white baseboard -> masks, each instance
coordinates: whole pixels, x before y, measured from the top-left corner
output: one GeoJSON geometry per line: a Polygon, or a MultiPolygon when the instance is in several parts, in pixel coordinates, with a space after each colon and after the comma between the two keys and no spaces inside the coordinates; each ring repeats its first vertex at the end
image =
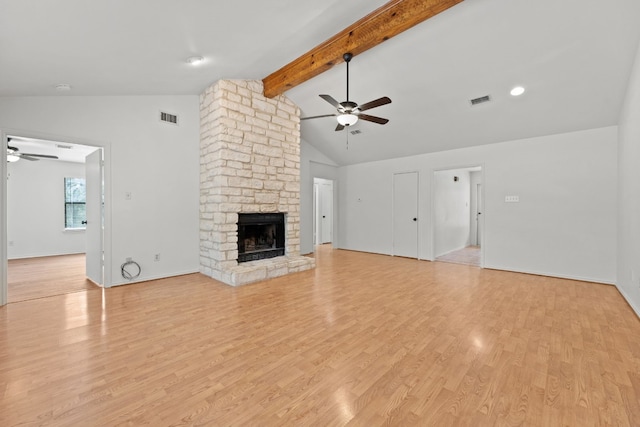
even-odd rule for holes
{"type": "Polygon", "coordinates": [[[538,271],[532,270],[527,270],[507,268],[496,266],[485,265],[483,268],[503,271],[507,271],[527,274],[550,277],[572,280],[588,282],[600,284],[613,285],[615,286],[615,282],[601,279],[597,279],[583,276],[565,275],[561,274],[538,271]]]}
{"type": "Polygon", "coordinates": [[[139,277],[134,280],[128,281],[121,281],[112,283],[111,287],[133,284],[162,279],[192,274],[201,272],[199,270],[191,271],[178,272],[172,273],[168,275],[148,276],[139,277]]]}
{"type": "Polygon", "coordinates": [[[640,306],[636,305],[625,291],[623,287],[616,284],[617,289],[629,305],[639,318],[640,318],[640,306]]]}
{"type": "Polygon", "coordinates": [[[29,259],[33,258],[50,257],[70,255],[74,255],[83,254],[86,252],[65,252],[63,253],[47,253],[33,254],[29,254],[17,256],[12,256],[8,257],[8,260],[29,259]]]}

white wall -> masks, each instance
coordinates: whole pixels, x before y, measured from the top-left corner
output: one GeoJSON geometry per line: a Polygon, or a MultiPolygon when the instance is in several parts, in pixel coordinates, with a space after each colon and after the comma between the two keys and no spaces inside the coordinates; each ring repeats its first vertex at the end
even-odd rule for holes
{"type": "Polygon", "coordinates": [[[636,312],[640,315],[640,49],[639,49],[631,76],[625,104],[621,116],[619,134],[618,171],[618,250],[617,283],[618,288],[636,312]]]}
{"type": "Polygon", "coordinates": [[[110,198],[106,205],[111,207],[111,247],[107,249],[112,260],[110,275],[114,284],[127,283],[120,275],[120,266],[128,256],[142,265],[142,274],[137,281],[199,271],[199,96],[163,96],[85,97],[64,96],[60,97],[34,97],[0,98],[0,128],[9,129],[14,134],[40,137],[89,145],[106,145],[108,149],[111,174],[107,176],[110,198]],[[158,122],[159,110],[179,114],[180,125],[176,126],[158,122]],[[132,200],[125,200],[125,192],[131,192],[132,200]],[[160,261],[154,262],[155,253],[161,253],[160,261]]]}
{"type": "Polygon", "coordinates": [[[301,175],[300,214],[300,225],[301,229],[300,238],[301,242],[300,247],[301,254],[308,254],[313,252],[313,192],[314,178],[321,178],[330,180],[334,180],[334,225],[333,240],[332,244],[334,248],[339,247],[339,238],[337,229],[338,225],[337,187],[336,182],[338,175],[338,171],[337,164],[332,160],[321,153],[314,147],[303,140],[301,142],[301,162],[300,171],[301,175]]]}
{"type": "Polygon", "coordinates": [[[20,161],[8,164],[7,200],[8,225],[7,234],[9,259],[81,253],[85,253],[85,235],[84,230],[65,231],[64,177],[85,178],[85,168],[84,164],[42,159],[36,162],[20,161]]]}
{"type": "Polygon", "coordinates": [[[390,160],[353,165],[340,168],[340,240],[342,248],[391,254],[391,197],[393,173],[414,170],[420,171],[420,259],[432,259],[431,195],[433,170],[483,165],[484,179],[484,267],[611,283],[615,282],[616,266],[616,193],[617,127],[603,128],[508,142],[390,160]],[[520,203],[504,203],[506,195],[519,195],[520,203]]]}
{"type": "Polygon", "coordinates": [[[437,257],[455,250],[461,249],[469,245],[470,227],[470,201],[471,197],[470,186],[470,174],[468,170],[455,169],[435,172],[434,203],[434,256],[437,257]],[[454,181],[455,176],[458,180],[454,181]]]}

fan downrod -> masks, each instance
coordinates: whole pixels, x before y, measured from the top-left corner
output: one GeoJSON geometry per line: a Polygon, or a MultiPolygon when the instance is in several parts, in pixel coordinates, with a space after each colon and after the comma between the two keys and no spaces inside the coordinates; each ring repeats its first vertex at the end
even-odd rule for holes
{"type": "Polygon", "coordinates": [[[347,52],[343,54],[343,58],[346,63],[346,102],[349,103],[349,63],[353,56],[352,53],[347,52]]]}

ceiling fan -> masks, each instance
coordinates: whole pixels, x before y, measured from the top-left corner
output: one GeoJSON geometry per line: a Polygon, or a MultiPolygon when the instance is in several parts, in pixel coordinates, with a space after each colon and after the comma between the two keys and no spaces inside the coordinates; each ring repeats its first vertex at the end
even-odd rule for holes
{"type": "Polygon", "coordinates": [[[305,120],[326,117],[337,117],[338,124],[335,130],[340,131],[346,127],[354,125],[359,119],[376,123],[383,125],[389,121],[388,119],[364,114],[362,112],[370,109],[391,103],[391,99],[387,97],[383,97],[366,103],[361,105],[349,100],[349,63],[353,56],[351,53],[344,53],[343,58],[347,65],[346,71],[347,75],[347,81],[346,88],[347,100],[343,102],[339,102],[329,95],[318,95],[337,109],[337,113],[301,118],[301,120],[305,120]]]}
{"type": "MultiPolygon", "coordinates": [[[[27,153],[21,153],[18,148],[13,146],[7,145],[7,162],[15,162],[21,159],[32,161],[37,161],[41,158],[58,159],[58,156],[52,155],[39,154],[27,153]]],[[[8,144],[11,142],[12,138],[7,139],[8,144]]]]}

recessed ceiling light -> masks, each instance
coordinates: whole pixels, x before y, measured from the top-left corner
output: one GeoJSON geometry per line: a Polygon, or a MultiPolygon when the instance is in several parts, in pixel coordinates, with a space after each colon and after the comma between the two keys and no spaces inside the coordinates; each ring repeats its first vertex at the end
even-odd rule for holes
{"type": "Polygon", "coordinates": [[[186,62],[191,65],[196,66],[201,64],[204,62],[204,58],[201,56],[193,56],[188,58],[187,58],[186,62]]]}
{"type": "Polygon", "coordinates": [[[70,91],[71,89],[71,85],[67,84],[59,84],[55,86],[56,90],[61,91],[70,91]]]}
{"type": "Polygon", "coordinates": [[[522,95],[525,91],[525,88],[521,86],[515,86],[510,92],[511,95],[514,96],[518,96],[522,95]]]}

